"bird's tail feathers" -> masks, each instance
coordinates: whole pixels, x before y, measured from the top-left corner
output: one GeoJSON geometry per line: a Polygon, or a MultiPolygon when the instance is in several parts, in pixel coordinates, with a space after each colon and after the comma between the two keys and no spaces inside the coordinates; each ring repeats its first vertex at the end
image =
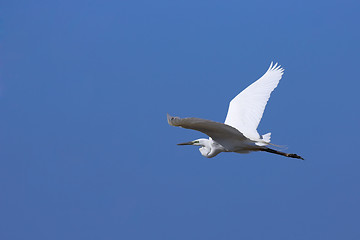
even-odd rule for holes
{"type": "Polygon", "coordinates": [[[271,133],[267,133],[267,134],[262,135],[262,137],[261,141],[256,142],[255,144],[259,146],[265,146],[270,144],[271,133]]]}
{"type": "Polygon", "coordinates": [[[281,149],[286,149],[287,147],[282,145],[278,145],[270,143],[271,135],[270,131],[269,133],[267,133],[263,135],[262,136],[262,141],[256,142],[256,145],[261,146],[265,146],[269,145],[277,147],[281,149]]]}
{"type": "Polygon", "coordinates": [[[268,143],[270,143],[271,136],[271,132],[270,132],[268,133],[267,133],[263,135],[262,136],[262,140],[268,143]]]}

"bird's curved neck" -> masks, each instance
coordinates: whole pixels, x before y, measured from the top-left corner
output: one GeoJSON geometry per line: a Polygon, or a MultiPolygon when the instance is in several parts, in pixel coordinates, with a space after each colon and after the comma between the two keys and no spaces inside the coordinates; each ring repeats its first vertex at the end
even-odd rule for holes
{"type": "Polygon", "coordinates": [[[203,141],[201,141],[201,146],[202,146],[199,150],[204,157],[210,158],[214,157],[221,152],[225,151],[224,147],[223,147],[219,144],[211,139],[203,139],[203,141]]]}

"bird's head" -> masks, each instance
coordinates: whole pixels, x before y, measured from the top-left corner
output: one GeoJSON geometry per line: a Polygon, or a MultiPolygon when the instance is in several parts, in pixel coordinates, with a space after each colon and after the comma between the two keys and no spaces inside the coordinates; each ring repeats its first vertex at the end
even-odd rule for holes
{"type": "Polygon", "coordinates": [[[208,156],[211,151],[211,146],[210,141],[209,139],[205,139],[201,138],[203,139],[198,139],[188,142],[176,144],[179,145],[187,145],[202,146],[199,149],[199,150],[203,156],[208,157],[208,156]]]}
{"type": "Polygon", "coordinates": [[[200,146],[204,146],[208,144],[206,144],[209,140],[207,139],[198,139],[188,142],[180,143],[176,145],[189,145],[200,146]]]}

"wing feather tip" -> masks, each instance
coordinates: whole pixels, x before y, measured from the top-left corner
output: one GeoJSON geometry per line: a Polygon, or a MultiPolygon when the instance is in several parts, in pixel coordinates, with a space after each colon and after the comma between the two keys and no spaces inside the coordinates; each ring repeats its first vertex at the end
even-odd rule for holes
{"type": "Polygon", "coordinates": [[[167,113],[167,118],[168,124],[172,126],[178,126],[176,125],[175,125],[174,120],[177,118],[170,115],[167,113]]]}
{"type": "Polygon", "coordinates": [[[270,71],[271,70],[273,65],[273,61],[271,61],[270,65],[267,71],[270,71]]]}
{"type": "Polygon", "coordinates": [[[282,75],[284,71],[284,67],[283,69],[280,64],[279,65],[277,61],[274,65],[273,62],[274,61],[272,61],[268,70],[268,72],[275,72],[275,71],[280,73],[282,75]]]}

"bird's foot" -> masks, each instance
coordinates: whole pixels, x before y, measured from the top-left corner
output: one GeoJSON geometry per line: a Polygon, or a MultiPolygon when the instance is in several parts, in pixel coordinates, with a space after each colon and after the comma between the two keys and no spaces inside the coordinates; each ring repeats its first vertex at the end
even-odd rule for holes
{"type": "Polygon", "coordinates": [[[295,158],[303,160],[305,159],[300,156],[296,154],[287,154],[288,157],[295,158]]]}

